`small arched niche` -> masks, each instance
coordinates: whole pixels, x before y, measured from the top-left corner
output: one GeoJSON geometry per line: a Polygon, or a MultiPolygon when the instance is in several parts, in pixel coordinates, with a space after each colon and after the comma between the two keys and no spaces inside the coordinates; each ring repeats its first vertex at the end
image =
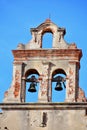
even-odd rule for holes
{"type": "Polygon", "coordinates": [[[62,69],[56,69],[52,74],[52,102],[64,102],[65,101],[66,91],[66,74],[64,70],[62,69]]]}
{"type": "Polygon", "coordinates": [[[31,69],[27,71],[25,75],[26,79],[26,86],[25,84],[26,89],[25,94],[25,102],[37,102],[38,101],[38,97],[39,85],[38,78],[39,74],[37,70],[33,69],[31,69]]]}
{"type": "Polygon", "coordinates": [[[43,30],[42,37],[42,48],[52,48],[53,40],[53,34],[51,30],[49,29],[44,31],[43,30]]]}

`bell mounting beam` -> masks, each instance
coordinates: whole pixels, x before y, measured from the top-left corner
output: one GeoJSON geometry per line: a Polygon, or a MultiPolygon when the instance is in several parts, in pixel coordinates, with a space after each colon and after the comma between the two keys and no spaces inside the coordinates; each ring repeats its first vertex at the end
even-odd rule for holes
{"type": "Polygon", "coordinates": [[[54,78],[53,77],[52,82],[65,82],[67,80],[61,76],[58,76],[54,78]]]}

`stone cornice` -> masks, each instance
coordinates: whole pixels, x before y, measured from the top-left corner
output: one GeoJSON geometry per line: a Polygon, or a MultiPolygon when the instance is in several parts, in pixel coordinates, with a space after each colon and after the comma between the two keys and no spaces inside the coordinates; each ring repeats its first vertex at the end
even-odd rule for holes
{"type": "Polygon", "coordinates": [[[86,110],[87,108],[87,102],[79,102],[77,103],[0,103],[0,108],[3,110],[82,110],[80,109],[86,110]]]}
{"type": "Polygon", "coordinates": [[[24,59],[26,60],[26,58],[30,58],[39,57],[39,58],[44,57],[46,58],[51,57],[51,58],[56,57],[60,57],[64,59],[66,59],[68,56],[68,60],[69,59],[75,60],[74,59],[79,61],[82,56],[82,50],[78,49],[41,49],[37,50],[35,49],[32,49],[28,50],[12,50],[13,56],[14,54],[14,59],[17,59],[15,60],[19,59],[23,60],[21,59],[25,60],[24,59]]]}

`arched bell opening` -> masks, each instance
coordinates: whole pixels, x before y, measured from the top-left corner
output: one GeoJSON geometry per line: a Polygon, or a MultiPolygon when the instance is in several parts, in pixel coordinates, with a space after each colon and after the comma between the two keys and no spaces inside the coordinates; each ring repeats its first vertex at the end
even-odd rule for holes
{"type": "Polygon", "coordinates": [[[52,48],[53,38],[53,33],[51,29],[49,28],[47,29],[45,29],[42,34],[41,42],[42,42],[41,48],[52,48]]]}
{"type": "Polygon", "coordinates": [[[38,78],[39,74],[37,70],[33,69],[31,69],[27,71],[25,75],[26,79],[26,95],[25,93],[26,98],[26,102],[37,102],[38,101],[38,97],[39,85],[38,78]]]}
{"type": "Polygon", "coordinates": [[[58,69],[54,71],[52,75],[52,102],[64,102],[65,101],[66,91],[66,74],[64,70],[62,69],[58,69]]]}

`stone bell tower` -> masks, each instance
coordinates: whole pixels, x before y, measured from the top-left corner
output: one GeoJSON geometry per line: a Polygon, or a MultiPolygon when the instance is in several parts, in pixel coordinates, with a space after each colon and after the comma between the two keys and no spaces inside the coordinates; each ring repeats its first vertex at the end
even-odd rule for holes
{"type": "MultiPolygon", "coordinates": [[[[75,43],[69,44],[64,40],[64,36],[66,32],[65,28],[60,28],[49,19],[46,20],[46,21],[35,28],[31,28],[32,39],[26,45],[22,44],[19,44],[16,50],[12,50],[13,56],[14,56],[13,69],[13,77],[12,82],[10,87],[5,93],[4,100],[2,104],[0,105],[3,112],[0,116],[0,129],[15,130],[42,130],[40,129],[49,130],[57,129],[72,130],[86,130],[87,128],[85,117],[87,121],[86,113],[87,115],[87,106],[86,99],[85,95],[83,91],[79,86],[79,78],[80,60],[82,56],[82,52],[81,49],[78,49],[75,43]],[[52,94],[53,88],[52,84],[53,82],[57,82],[56,83],[55,91],[61,91],[64,87],[66,91],[65,100],[65,101],[61,103],[59,102],[56,103],[52,102],[52,94]],[[27,90],[32,93],[36,92],[36,87],[39,86],[38,95],[38,100],[35,104],[34,102],[30,103],[26,103],[26,85],[29,81],[31,87],[27,90]],[[52,46],[52,48],[42,48],[43,40],[43,35],[46,33],[51,33],[53,37],[52,46]],[[75,122],[75,118],[76,116],[76,120],[75,122]],[[82,126],[81,124],[82,121],[82,126]]],[[[45,43],[48,44],[50,43],[45,43]]]]}

